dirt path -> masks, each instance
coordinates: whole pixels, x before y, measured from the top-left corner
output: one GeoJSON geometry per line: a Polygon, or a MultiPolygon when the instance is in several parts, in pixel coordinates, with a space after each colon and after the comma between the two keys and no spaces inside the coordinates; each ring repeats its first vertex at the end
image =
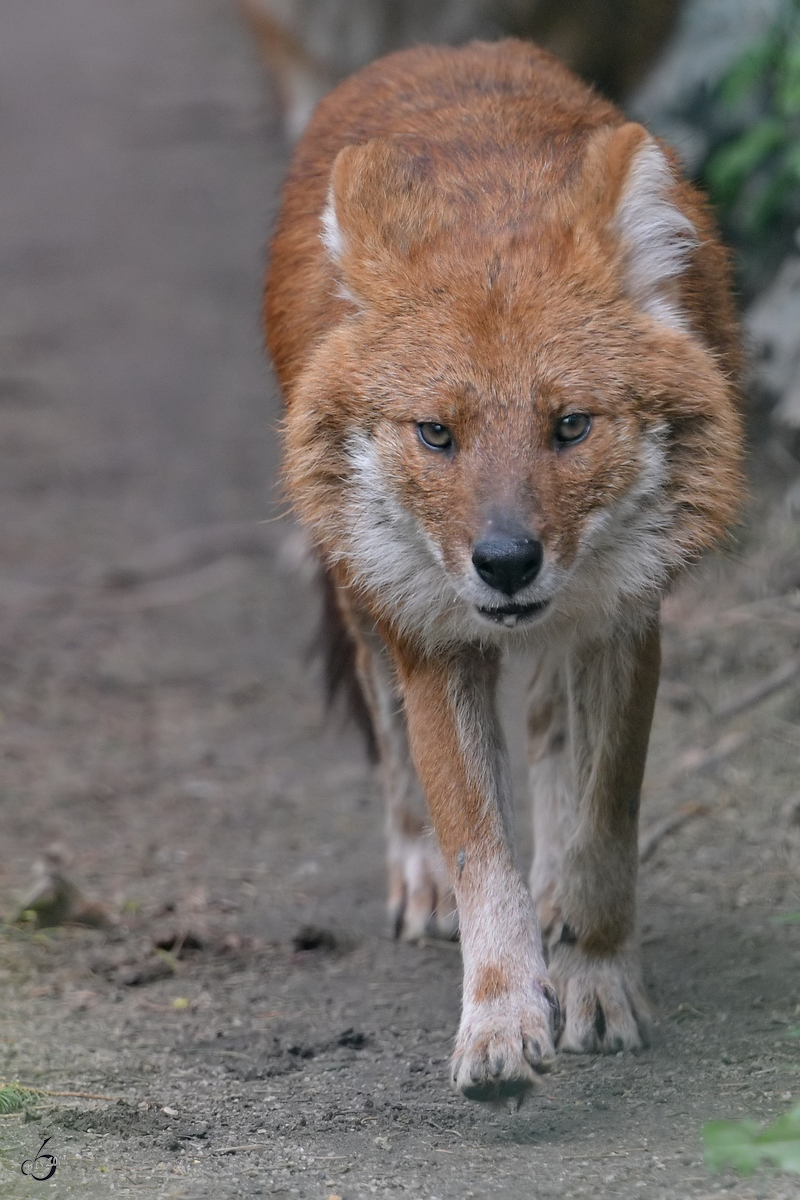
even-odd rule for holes
{"type": "MultiPolygon", "coordinates": [[[[275,557],[283,534],[274,484],[276,397],[261,357],[258,317],[261,250],[285,160],[252,49],[223,0],[4,0],[0,44],[0,157],[4,171],[0,252],[0,711],[0,910],[10,914],[43,850],[58,843],[62,869],[113,917],[114,927],[0,931],[0,1078],[85,1096],[47,1095],[25,1115],[0,1117],[0,1196],[322,1197],[619,1197],[796,1197],[797,1180],[763,1171],[750,1181],[710,1176],[701,1162],[699,1126],[714,1115],[772,1117],[800,1093],[798,1043],[785,1035],[798,1022],[800,929],[770,919],[799,908],[800,827],[789,803],[798,792],[800,721],[796,681],[728,716],[712,714],[800,653],[798,534],[778,501],[757,519],[736,562],[712,564],[668,604],[665,666],[643,816],[648,829],[686,805],[700,806],[693,817],[660,840],[642,867],[641,910],[646,978],[657,1016],[653,1049],[637,1057],[562,1059],[536,1098],[518,1114],[475,1107],[449,1093],[446,1066],[459,1003],[459,950],[449,945],[395,946],[384,934],[381,804],[353,733],[323,726],[315,681],[303,658],[314,624],[314,593],[275,557]],[[38,1185],[18,1169],[48,1135],[60,1165],[54,1178],[38,1185]]],[[[523,774],[516,742],[521,860],[530,854],[523,774]]],[[[776,498],[787,488],[777,457],[763,468],[776,498]]]]}

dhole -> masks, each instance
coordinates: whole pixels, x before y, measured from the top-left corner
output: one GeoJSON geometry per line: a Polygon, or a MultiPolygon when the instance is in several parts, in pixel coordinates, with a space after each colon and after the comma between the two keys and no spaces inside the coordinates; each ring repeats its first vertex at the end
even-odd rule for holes
{"type": "Polygon", "coordinates": [[[398,934],[460,933],[464,966],[463,1013],[453,1061],[454,1084],[468,1097],[488,1101],[523,1095],[558,1047],[575,1052],[634,1050],[646,1040],[648,1021],[634,931],[639,796],[659,672],[659,599],[677,571],[723,535],[741,496],[736,334],[725,259],[701,196],[679,177],[672,154],[535,45],[509,41],[456,49],[417,48],[381,60],[347,80],[320,104],[294,158],[273,243],[266,302],[267,337],[286,401],[285,476],[294,505],[320,556],[347,632],[378,744],[388,805],[390,906],[398,934]],[[537,660],[527,721],[536,849],[528,890],[513,865],[508,764],[494,700],[503,657],[524,644],[537,660]]]}

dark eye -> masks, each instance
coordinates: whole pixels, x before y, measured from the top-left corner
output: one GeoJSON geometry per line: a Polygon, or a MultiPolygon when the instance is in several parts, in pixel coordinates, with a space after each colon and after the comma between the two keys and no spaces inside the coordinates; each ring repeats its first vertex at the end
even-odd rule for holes
{"type": "Polygon", "coordinates": [[[454,444],[452,435],[449,429],[445,426],[436,422],[418,422],[417,428],[421,440],[427,447],[438,450],[449,450],[454,444]]]}
{"type": "Polygon", "coordinates": [[[564,416],[559,419],[555,427],[555,437],[556,443],[563,446],[576,444],[584,439],[589,433],[591,426],[591,419],[587,414],[579,413],[572,413],[564,416]]]}

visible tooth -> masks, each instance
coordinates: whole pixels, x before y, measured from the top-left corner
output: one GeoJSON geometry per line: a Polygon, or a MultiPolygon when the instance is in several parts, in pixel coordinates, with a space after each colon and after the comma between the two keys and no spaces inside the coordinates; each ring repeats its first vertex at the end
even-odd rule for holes
{"type": "Polygon", "coordinates": [[[503,622],[506,627],[511,628],[515,627],[517,623],[517,616],[513,614],[508,614],[503,617],[503,622]]]}

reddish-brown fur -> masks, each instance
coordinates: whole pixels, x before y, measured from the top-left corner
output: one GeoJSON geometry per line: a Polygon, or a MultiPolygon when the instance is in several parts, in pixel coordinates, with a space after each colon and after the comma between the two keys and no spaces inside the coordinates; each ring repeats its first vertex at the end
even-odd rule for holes
{"type": "Polygon", "coordinates": [[[495,718],[494,693],[504,639],[474,621],[472,548],[499,513],[540,538],[553,581],[548,616],[529,631],[540,662],[534,697],[532,768],[538,827],[532,885],[566,1022],[561,1044],[573,1050],[637,1046],[646,1024],[633,938],[638,799],[658,676],[658,596],[678,569],[721,537],[740,501],[740,430],[735,401],[738,349],[726,264],[701,197],[678,177],[672,156],[541,50],[515,41],[447,50],[421,48],[382,60],[342,84],[320,105],[294,159],[273,244],[266,300],[267,337],[286,401],[286,480],[294,503],[336,585],[376,727],[390,802],[389,834],[407,847],[400,910],[427,890],[431,922],[445,886],[435,846],[415,838],[413,758],[458,903],[465,963],[465,1009],[453,1070],[463,1092],[481,1099],[520,1093],[546,1064],[559,1027],[532,906],[512,863],[503,741],[495,718]],[[575,412],[591,416],[590,436],[566,450],[553,441],[558,420],[575,412]],[[454,452],[437,453],[421,442],[417,425],[427,420],[450,429],[454,452]]]}

